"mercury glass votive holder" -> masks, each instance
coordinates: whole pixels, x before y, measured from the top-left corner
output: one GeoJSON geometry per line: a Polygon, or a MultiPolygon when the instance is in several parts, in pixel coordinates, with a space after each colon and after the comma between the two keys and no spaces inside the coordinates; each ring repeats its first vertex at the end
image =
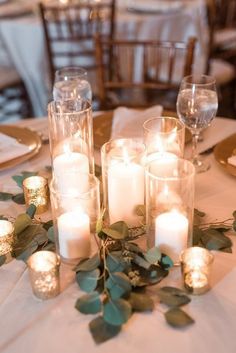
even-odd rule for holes
{"type": "Polygon", "coordinates": [[[145,193],[144,188],[144,170],[143,161],[145,154],[145,146],[140,140],[130,139],[115,139],[103,144],[101,151],[102,168],[103,188],[103,202],[104,206],[108,211],[110,224],[120,221],[126,222],[129,227],[137,227],[141,226],[141,218],[136,214],[135,210],[138,205],[144,205],[144,197],[145,193]]]}
{"type": "Polygon", "coordinates": [[[6,220],[0,220],[0,256],[5,255],[11,252],[14,239],[14,228],[11,222],[6,220]]]}
{"type": "Polygon", "coordinates": [[[161,252],[171,257],[174,263],[178,263],[180,252],[192,245],[193,214],[194,208],[194,183],[195,169],[192,163],[186,160],[177,158],[169,158],[163,157],[147,163],[145,167],[146,181],[146,209],[147,231],[147,244],[148,248],[155,246],[159,247],[161,252]]]}
{"type": "Polygon", "coordinates": [[[213,254],[209,250],[199,247],[190,247],[182,252],[180,256],[181,268],[182,273],[184,282],[184,285],[187,290],[193,294],[199,295],[204,293],[210,289],[210,281],[211,269],[214,258],[213,254]]]}
{"type": "Polygon", "coordinates": [[[60,281],[59,277],[60,257],[56,254],[52,252],[48,251],[38,251],[30,256],[27,263],[29,270],[30,280],[33,292],[36,297],[43,300],[52,298],[56,296],[60,293],[60,281]]]}
{"type": "Polygon", "coordinates": [[[23,188],[26,205],[27,207],[31,204],[34,204],[36,207],[36,214],[40,214],[46,211],[47,211],[49,202],[49,194],[48,183],[47,179],[41,176],[32,176],[25,179],[24,178],[23,184],[23,188]]]}
{"type": "Polygon", "coordinates": [[[184,153],[185,137],[185,127],[183,123],[177,118],[171,117],[154,117],[144,122],[143,127],[144,137],[144,141],[147,150],[147,154],[152,160],[156,154],[166,152],[176,155],[179,157],[183,157],[184,153]]]}
{"type": "Polygon", "coordinates": [[[57,101],[53,101],[48,104],[49,137],[49,138],[53,172],[59,177],[62,178],[65,170],[73,170],[78,172],[82,172],[94,174],[94,156],[93,133],[93,124],[92,111],[90,102],[84,99],[70,99],[72,100],[57,101]]]}
{"type": "Polygon", "coordinates": [[[60,255],[63,262],[70,263],[74,263],[81,259],[89,257],[91,255],[93,235],[95,235],[97,221],[100,215],[100,182],[94,175],[86,173],[76,173],[67,171],[66,175],[69,181],[72,178],[77,181],[77,184],[69,185],[63,189],[60,179],[55,176],[53,178],[50,185],[50,195],[55,237],[57,251],[60,255]]]}

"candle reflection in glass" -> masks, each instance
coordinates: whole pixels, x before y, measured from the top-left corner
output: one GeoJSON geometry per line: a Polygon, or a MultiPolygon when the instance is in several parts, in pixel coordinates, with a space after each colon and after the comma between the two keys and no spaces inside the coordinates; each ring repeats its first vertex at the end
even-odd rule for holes
{"type": "Polygon", "coordinates": [[[206,249],[199,247],[191,247],[182,252],[180,257],[181,267],[182,272],[184,280],[184,284],[187,290],[188,290],[193,294],[202,294],[209,290],[210,286],[210,280],[211,266],[214,258],[212,254],[206,249]]]}
{"type": "Polygon", "coordinates": [[[52,252],[48,251],[39,251],[30,256],[28,261],[28,265],[31,284],[33,292],[35,296],[41,299],[49,299],[54,297],[59,294],[60,290],[59,275],[59,270],[60,260],[59,256],[52,252]]]}

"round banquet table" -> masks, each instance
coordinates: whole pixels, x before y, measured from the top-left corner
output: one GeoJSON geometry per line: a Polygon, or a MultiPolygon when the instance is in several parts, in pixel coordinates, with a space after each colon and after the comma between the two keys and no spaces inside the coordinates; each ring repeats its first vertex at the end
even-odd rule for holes
{"type": "MultiPolygon", "coordinates": [[[[182,41],[186,41],[190,36],[194,36],[198,38],[198,42],[196,52],[196,61],[194,67],[194,71],[204,73],[208,54],[208,31],[206,13],[205,0],[180,0],[182,6],[175,11],[150,12],[148,13],[144,12],[130,11],[129,6],[130,0],[117,0],[116,31],[116,37],[120,39],[124,38],[148,40],[152,39],[182,41]]],[[[47,61],[45,55],[45,46],[43,30],[41,23],[36,10],[32,15],[11,19],[6,19],[0,22],[0,38],[3,42],[9,56],[24,82],[30,97],[35,116],[45,116],[47,103],[51,96],[50,91],[51,88],[49,83],[47,61]]],[[[90,77],[94,93],[96,90],[96,84],[93,85],[94,77],[90,77]]],[[[21,4],[28,3],[30,0],[21,0],[21,4]]],[[[154,0],[147,0],[145,3],[148,9],[148,1],[154,0]]],[[[35,7],[38,0],[34,0],[35,7]]],[[[0,19],[1,17],[1,5],[0,7],[0,19]]],[[[19,11],[19,4],[17,8],[19,11]]]]}
{"type": "MultiPolygon", "coordinates": [[[[131,320],[124,326],[121,333],[115,338],[99,346],[95,344],[89,332],[88,325],[93,316],[80,314],[74,307],[75,301],[82,293],[65,267],[62,266],[62,293],[57,297],[47,301],[40,301],[33,296],[25,263],[14,260],[0,268],[0,353],[21,353],[30,352],[39,353],[52,352],[63,353],[67,352],[72,353],[84,352],[93,353],[110,353],[113,349],[118,353],[140,353],[146,351],[150,353],[164,352],[169,353],[223,353],[236,353],[236,342],[235,338],[236,324],[236,238],[232,236],[233,246],[233,253],[214,252],[215,258],[212,275],[212,289],[207,293],[201,296],[192,296],[192,301],[184,308],[195,320],[195,324],[183,329],[174,329],[167,325],[161,312],[166,310],[165,305],[157,304],[152,313],[138,313],[133,315],[131,320]]],[[[222,220],[228,218],[235,209],[236,181],[235,177],[227,173],[210,154],[206,157],[211,161],[211,168],[208,172],[196,175],[196,207],[201,210],[206,211],[209,220],[222,220]]],[[[10,192],[19,191],[10,177],[24,170],[37,171],[50,163],[49,149],[48,144],[44,144],[41,150],[34,158],[12,168],[0,172],[0,190],[10,192]]],[[[216,118],[206,133],[200,147],[202,151],[236,131],[236,120],[216,118]]],[[[10,215],[14,217],[26,209],[10,201],[0,203],[0,214],[10,215]]],[[[45,133],[47,129],[47,119],[34,119],[30,121],[21,121],[18,126],[26,125],[35,130],[45,133]]],[[[180,268],[174,268],[166,279],[162,281],[161,285],[173,285],[181,286],[180,268]]],[[[96,159],[99,155],[98,141],[96,141],[96,132],[99,127],[99,121],[97,116],[94,121],[95,133],[96,159]]],[[[50,213],[42,215],[43,220],[50,219],[50,213]]]]}

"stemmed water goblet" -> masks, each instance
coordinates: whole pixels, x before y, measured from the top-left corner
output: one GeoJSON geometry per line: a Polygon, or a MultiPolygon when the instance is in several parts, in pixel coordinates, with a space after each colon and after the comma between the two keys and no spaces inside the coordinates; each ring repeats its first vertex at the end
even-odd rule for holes
{"type": "Polygon", "coordinates": [[[210,168],[210,164],[201,159],[197,151],[197,146],[200,133],[209,125],[216,114],[218,106],[218,101],[216,89],[216,85],[214,77],[206,75],[195,76],[194,74],[183,78],[180,87],[177,99],[177,113],[180,119],[191,132],[192,136],[192,161],[195,167],[197,173],[204,172],[210,168]]]}

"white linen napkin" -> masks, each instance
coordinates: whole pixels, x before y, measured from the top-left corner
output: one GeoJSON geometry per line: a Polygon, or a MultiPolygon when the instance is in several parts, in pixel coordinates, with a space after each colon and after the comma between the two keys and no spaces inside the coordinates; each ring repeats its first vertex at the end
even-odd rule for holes
{"type": "Polygon", "coordinates": [[[9,136],[2,133],[0,133],[0,163],[3,163],[7,161],[23,155],[29,152],[30,152],[30,147],[20,143],[15,139],[9,136]]]}
{"type": "Polygon", "coordinates": [[[139,138],[143,136],[143,123],[148,119],[161,116],[163,108],[159,105],[156,105],[144,110],[131,109],[126,107],[120,107],[114,110],[112,128],[111,137],[112,139],[117,138],[139,138]]]}

